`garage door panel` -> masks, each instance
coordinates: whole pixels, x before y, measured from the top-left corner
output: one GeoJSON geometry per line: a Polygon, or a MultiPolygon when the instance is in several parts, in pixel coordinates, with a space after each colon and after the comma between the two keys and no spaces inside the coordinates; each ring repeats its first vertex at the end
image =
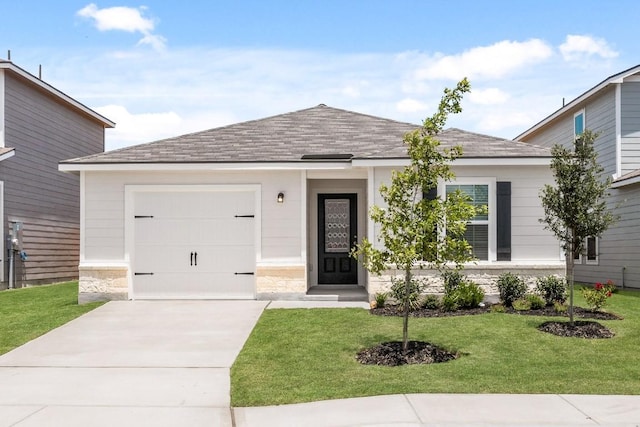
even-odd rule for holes
{"type": "Polygon", "coordinates": [[[255,221],[254,216],[255,192],[208,192],[137,192],[134,199],[135,214],[148,217],[134,219],[134,272],[144,273],[134,277],[133,294],[135,298],[253,298],[255,294],[255,221]]]}

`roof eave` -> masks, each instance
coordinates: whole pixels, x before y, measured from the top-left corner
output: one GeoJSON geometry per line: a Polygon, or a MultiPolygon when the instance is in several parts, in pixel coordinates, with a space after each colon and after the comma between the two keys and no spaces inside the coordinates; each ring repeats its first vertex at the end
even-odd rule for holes
{"type": "Polygon", "coordinates": [[[540,129],[573,109],[578,105],[600,92],[611,84],[619,84],[623,83],[625,78],[637,73],[640,72],[640,65],[636,66],[609,77],[571,101],[524,132],[514,138],[514,140],[519,141],[526,139],[529,136],[536,133],[540,129]]]}
{"type": "Polygon", "coordinates": [[[102,123],[105,128],[113,128],[117,125],[115,123],[59,90],[21,68],[9,61],[0,61],[0,69],[4,69],[9,70],[16,74],[22,78],[27,80],[33,84],[65,102],[75,108],[94,119],[102,123]]]}

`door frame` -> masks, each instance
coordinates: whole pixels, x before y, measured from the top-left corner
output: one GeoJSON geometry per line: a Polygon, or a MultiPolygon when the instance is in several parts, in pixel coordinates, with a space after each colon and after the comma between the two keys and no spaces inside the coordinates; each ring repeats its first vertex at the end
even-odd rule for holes
{"type": "MultiPolygon", "coordinates": [[[[127,273],[128,295],[130,300],[136,300],[133,285],[133,267],[135,263],[135,223],[134,218],[135,194],[144,192],[253,192],[254,194],[254,239],[255,257],[254,262],[256,266],[261,259],[261,225],[262,221],[261,214],[262,210],[261,205],[261,184],[233,185],[219,184],[206,185],[174,184],[162,184],[160,185],[150,184],[148,185],[125,185],[124,212],[124,223],[125,251],[124,256],[127,267],[127,273]]],[[[257,292],[255,281],[256,276],[254,276],[254,300],[257,292]]]]}
{"type": "MultiPolygon", "coordinates": [[[[307,288],[318,286],[318,194],[335,194],[352,193],[357,195],[357,227],[358,243],[362,242],[362,239],[367,236],[367,179],[307,179],[307,234],[308,238],[307,243],[307,253],[308,279],[307,288]]],[[[366,289],[367,285],[366,277],[367,279],[366,271],[359,262],[357,268],[357,285],[366,289]]],[[[319,285],[322,286],[333,286],[331,285],[319,285]]]]}

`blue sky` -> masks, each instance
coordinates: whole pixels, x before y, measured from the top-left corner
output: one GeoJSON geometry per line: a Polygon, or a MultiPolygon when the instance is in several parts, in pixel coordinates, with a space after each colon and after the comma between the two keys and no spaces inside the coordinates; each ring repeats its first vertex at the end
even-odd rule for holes
{"type": "Polygon", "coordinates": [[[315,106],[321,104],[418,124],[434,112],[443,89],[454,85],[461,77],[469,77],[473,89],[463,102],[463,113],[451,118],[449,126],[511,139],[567,102],[611,75],[640,63],[637,18],[640,14],[640,1],[555,0],[467,1],[394,0],[250,1],[187,1],[151,0],[143,2],[109,1],[2,1],[3,22],[0,26],[0,58],[5,59],[11,49],[11,60],[34,75],[41,63],[44,80],[116,122],[118,127],[107,131],[107,150],[315,106]]]}

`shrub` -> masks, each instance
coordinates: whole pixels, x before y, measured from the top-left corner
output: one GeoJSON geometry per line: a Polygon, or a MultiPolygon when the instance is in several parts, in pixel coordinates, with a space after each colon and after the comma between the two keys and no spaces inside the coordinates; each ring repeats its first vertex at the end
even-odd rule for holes
{"type": "Polygon", "coordinates": [[[506,310],[503,304],[495,304],[490,307],[490,311],[494,313],[504,313],[506,310]]]}
{"type": "Polygon", "coordinates": [[[612,285],[615,287],[612,282],[610,286],[609,283],[604,285],[601,283],[597,283],[591,288],[582,288],[582,294],[585,299],[587,303],[592,309],[596,311],[606,304],[607,299],[611,297],[613,293],[611,286],[612,285]]]}
{"type": "Polygon", "coordinates": [[[565,278],[560,278],[556,276],[548,276],[539,278],[536,283],[536,290],[544,299],[547,306],[552,306],[555,302],[564,303],[567,297],[567,286],[565,278]]]}
{"type": "Polygon", "coordinates": [[[524,311],[529,310],[531,309],[531,305],[527,298],[520,298],[512,302],[512,306],[514,310],[519,311],[524,311]]]}
{"type": "Polygon", "coordinates": [[[386,302],[388,298],[388,293],[384,292],[383,293],[379,293],[375,294],[375,299],[376,307],[379,308],[383,308],[386,304],[386,302]]]}
{"type": "Polygon", "coordinates": [[[424,298],[422,302],[422,307],[426,309],[437,309],[440,305],[440,301],[437,295],[429,294],[424,297],[424,298]]]}
{"type": "MultiPolygon", "coordinates": [[[[420,308],[420,299],[424,286],[422,281],[415,278],[411,280],[409,287],[409,296],[408,296],[410,308],[414,310],[420,308]]],[[[390,294],[397,304],[403,304],[406,288],[404,279],[392,278],[392,284],[390,294]]]]}
{"type": "Polygon", "coordinates": [[[444,295],[442,299],[442,310],[447,311],[454,311],[458,309],[458,304],[456,296],[452,294],[448,294],[450,295],[444,295]]]}
{"type": "Polygon", "coordinates": [[[566,313],[567,311],[567,306],[563,303],[557,302],[557,301],[553,303],[554,309],[556,313],[566,313]]]}
{"type": "Polygon", "coordinates": [[[523,279],[509,272],[500,275],[497,281],[497,286],[499,290],[501,302],[507,307],[511,307],[514,301],[523,297],[525,294],[527,287],[523,279]]]}
{"type": "Polygon", "coordinates": [[[465,309],[478,307],[484,298],[484,292],[476,283],[466,280],[459,283],[457,287],[453,293],[456,297],[456,301],[459,308],[465,309]]]}
{"type": "Polygon", "coordinates": [[[464,277],[459,271],[456,270],[452,271],[447,271],[443,273],[444,287],[444,292],[446,296],[450,294],[464,281],[464,277]]]}
{"type": "Polygon", "coordinates": [[[538,310],[544,308],[546,304],[544,299],[538,295],[534,294],[528,294],[527,293],[526,298],[529,303],[532,310],[538,310]]]}

